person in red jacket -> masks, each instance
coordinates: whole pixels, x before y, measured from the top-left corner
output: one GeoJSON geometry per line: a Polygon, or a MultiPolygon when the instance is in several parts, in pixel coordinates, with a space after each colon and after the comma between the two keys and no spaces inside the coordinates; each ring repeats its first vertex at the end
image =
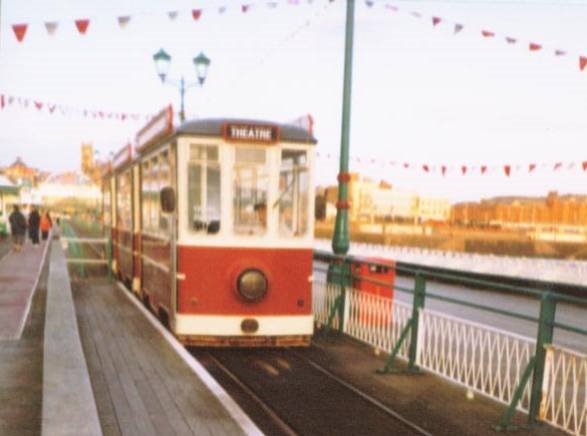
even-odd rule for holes
{"type": "Polygon", "coordinates": [[[40,229],[42,234],[42,238],[43,240],[47,240],[49,232],[51,229],[52,225],[52,221],[48,211],[47,211],[42,215],[40,223],[40,229]]]}

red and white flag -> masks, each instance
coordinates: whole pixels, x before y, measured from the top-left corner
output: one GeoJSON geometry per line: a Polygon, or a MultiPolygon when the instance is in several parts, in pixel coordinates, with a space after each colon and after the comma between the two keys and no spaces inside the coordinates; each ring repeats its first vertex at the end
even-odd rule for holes
{"type": "Polygon", "coordinates": [[[81,35],[85,35],[87,31],[90,21],[89,19],[77,19],[79,20],[75,20],[75,25],[78,31],[81,35]]]}
{"type": "Polygon", "coordinates": [[[23,41],[27,31],[28,25],[29,24],[13,24],[12,27],[13,31],[18,42],[20,43],[23,41]]]}

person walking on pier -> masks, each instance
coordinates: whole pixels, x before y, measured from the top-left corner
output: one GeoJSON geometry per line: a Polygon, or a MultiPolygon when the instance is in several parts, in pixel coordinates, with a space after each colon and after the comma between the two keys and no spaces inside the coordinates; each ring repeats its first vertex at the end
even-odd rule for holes
{"type": "Polygon", "coordinates": [[[33,245],[33,247],[37,247],[39,243],[39,229],[40,225],[41,217],[36,207],[32,205],[32,209],[29,214],[28,221],[28,227],[29,237],[33,245]]]}
{"type": "Polygon", "coordinates": [[[43,241],[47,240],[49,232],[51,229],[52,225],[52,221],[50,215],[48,211],[45,211],[42,216],[40,222],[40,227],[43,241]]]}
{"type": "Polygon", "coordinates": [[[13,250],[17,252],[21,251],[24,240],[27,225],[26,220],[24,216],[20,211],[18,205],[14,205],[14,209],[9,217],[9,221],[11,229],[13,244],[13,250]]]}

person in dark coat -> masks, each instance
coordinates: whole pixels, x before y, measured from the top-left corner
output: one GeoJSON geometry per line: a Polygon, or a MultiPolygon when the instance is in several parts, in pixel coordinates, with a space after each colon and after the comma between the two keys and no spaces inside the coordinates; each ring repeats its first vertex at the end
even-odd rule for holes
{"type": "Polygon", "coordinates": [[[17,252],[22,250],[27,224],[26,219],[19,209],[18,205],[14,205],[14,209],[9,217],[9,221],[11,229],[13,244],[13,250],[17,252]]]}
{"type": "Polygon", "coordinates": [[[38,246],[39,242],[39,230],[41,218],[37,208],[33,206],[28,218],[28,227],[29,237],[34,247],[38,246]]]}

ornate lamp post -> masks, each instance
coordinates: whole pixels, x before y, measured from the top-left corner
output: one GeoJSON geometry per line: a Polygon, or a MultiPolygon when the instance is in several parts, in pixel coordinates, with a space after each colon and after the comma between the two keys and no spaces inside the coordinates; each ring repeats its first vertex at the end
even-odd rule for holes
{"type": "Polygon", "coordinates": [[[332,247],[335,254],[344,255],[349,251],[350,242],[348,216],[349,203],[348,198],[348,182],[350,181],[349,166],[349,149],[350,127],[351,99],[353,43],[354,25],[354,0],[347,0],[345,42],[345,59],[344,66],[343,99],[342,124],[340,156],[340,167],[338,177],[338,191],[337,212],[332,243],[332,247]]]}
{"type": "Polygon", "coordinates": [[[153,55],[155,66],[162,83],[168,84],[174,86],[180,90],[180,102],[181,106],[180,111],[180,119],[183,123],[185,119],[185,112],[184,105],[185,91],[190,88],[199,86],[203,86],[206,79],[209,66],[211,62],[202,52],[192,60],[196,70],[197,82],[186,82],[182,75],[179,81],[170,79],[167,76],[171,62],[171,56],[161,48],[158,52],[153,55]]]}

